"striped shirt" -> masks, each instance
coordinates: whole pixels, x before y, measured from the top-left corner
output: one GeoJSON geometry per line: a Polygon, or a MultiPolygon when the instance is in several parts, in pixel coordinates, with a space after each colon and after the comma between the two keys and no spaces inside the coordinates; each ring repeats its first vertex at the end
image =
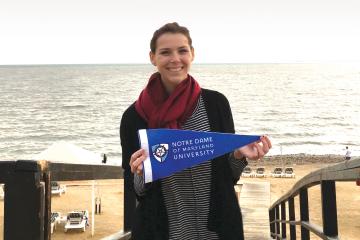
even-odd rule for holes
{"type": "MultiPolygon", "coordinates": [[[[174,174],[166,178],[160,180],[169,222],[169,240],[187,239],[208,240],[214,240],[219,239],[217,234],[207,229],[210,204],[211,170],[212,161],[207,161],[203,163],[174,174]]],[[[182,128],[185,130],[210,131],[210,126],[205,107],[202,97],[200,96],[198,103],[191,117],[185,123],[182,128]]],[[[234,177],[239,177],[243,168],[246,164],[246,161],[240,161],[230,156],[229,161],[234,177]]],[[[135,174],[134,181],[135,190],[138,195],[142,195],[146,194],[143,177],[135,174]]]]}

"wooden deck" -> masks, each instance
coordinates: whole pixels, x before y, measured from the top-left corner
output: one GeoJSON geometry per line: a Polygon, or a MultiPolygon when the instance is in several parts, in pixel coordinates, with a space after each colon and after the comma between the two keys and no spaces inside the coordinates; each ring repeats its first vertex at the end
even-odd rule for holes
{"type": "Polygon", "coordinates": [[[242,186],[239,200],[242,212],[244,228],[244,234],[246,240],[256,240],[271,239],[270,235],[269,222],[269,214],[268,214],[270,203],[270,182],[243,182],[242,186]]]}

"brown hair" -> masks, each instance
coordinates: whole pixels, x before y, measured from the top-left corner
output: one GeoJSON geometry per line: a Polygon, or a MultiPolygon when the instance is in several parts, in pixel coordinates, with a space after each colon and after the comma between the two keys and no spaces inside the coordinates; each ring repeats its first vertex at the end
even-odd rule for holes
{"type": "Polygon", "coordinates": [[[177,22],[172,22],[174,23],[168,23],[163,26],[154,32],[153,36],[151,40],[150,45],[151,52],[155,53],[156,49],[156,44],[157,40],[162,34],[169,33],[174,33],[172,34],[180,33],[187,37],[188,41],[190,47],[193,48],[192,44],[192,40],[190,36],[189,30],[185,27],[184,26],[180,26],[177,22]]]}

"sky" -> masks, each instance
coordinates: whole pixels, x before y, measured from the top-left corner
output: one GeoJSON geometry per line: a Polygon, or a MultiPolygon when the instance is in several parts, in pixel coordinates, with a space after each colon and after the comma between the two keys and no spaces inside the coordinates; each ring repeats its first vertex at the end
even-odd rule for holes
{"type": "Polygon", "coordinates": [[[166,23],[175,21],[189,28],[195,50],[195,63],[287,63],[310,62],[360,62],[360,0],[223,0],[219,1],[205,0],[184,0],[180,1],[148,0],[0,0],[0,65],[25,64],[70,64],[149,63],[149,43],[154,31],[166,23]]]}

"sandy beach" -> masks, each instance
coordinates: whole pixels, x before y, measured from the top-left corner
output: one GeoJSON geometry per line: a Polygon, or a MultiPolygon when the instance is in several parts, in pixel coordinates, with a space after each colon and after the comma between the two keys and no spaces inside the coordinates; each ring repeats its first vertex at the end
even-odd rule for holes
{"type": "MultiPolygon", "coordinates": [[[[85,209],[89,211],[90,215],[90,225],[84,233],[80,231],[70,231],[64,234],[63,225],[58,225],[51,239],[99,239],[119,231],[123,228],[123,180],[100,180],[96,182],[96,195],[101,196],[102,203],[101,208],[102,211],[100,215],[95,215],[95,235],[91,236],[92,219],[91,218],[91,188],[90,181],[65,182],[59,182],[67,185],[66,193],[60,196],[52,196],[52,212],[56,211],[65,214],[70,211],[78,209],[85,209]]],[[[276,166],[291,166],[295,169],[296,179],[273,178],[269,177],[263,179],[257,178],[242,178],[242,182],[251,181],[269,181],[271,185],[271,203],[290,190],[297,181],[307,174],[317,169],[343,161],[342,156],[330,155],[320,156],[299,154],[301,155],[272,156],[256,162],[250,162],[249,165],[255,167],[264,165],[267,174],[276,166]]],[[[339,236],[343,239],[356,239],[360,234],[360,213],[359,209],[360,197],[360,187],[354,182],[342,182],[336,183],[337,191],[337,199],[339,232],[339,236]]],[[[310,217],[311,221],[321,226],[322,225],[321,214],[321,204],[320,187],[316,186],[309,189],[309,195],[310,217]]],[[[0,239],[3,239],[3,200],[0,200],[0,239]]],[[[298,206],[297,202],[299,198],[295,198],[295,206],[298,206]]],[[[311,239],[319,239],[315,236],[311,235],[311,239]]],[[[296,211],[296,216],[299,217],[299,211],[296,211]]]]}

